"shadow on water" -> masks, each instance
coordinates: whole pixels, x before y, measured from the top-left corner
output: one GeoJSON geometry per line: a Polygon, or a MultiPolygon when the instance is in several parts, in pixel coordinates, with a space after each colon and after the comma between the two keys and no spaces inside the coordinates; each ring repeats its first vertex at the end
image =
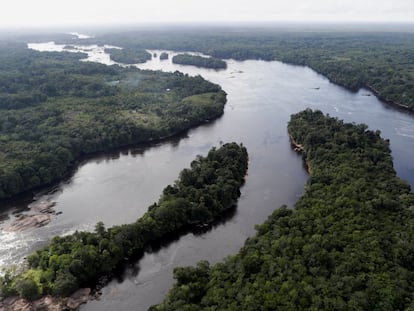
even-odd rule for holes
{"type": "MultiPolygon", "coordinates": [[[[144,155],[150,149],[161,145],[166,146],[170,146],[174,149],[178,148],[181,141],[190,138],[189,133],[194,128],[190,128],[180,132],[172,136],[155,140],[148,142],[138,143],[119,147],[104,151],[100,151],[80,156],[67,170],[67,171],[60,179],[56,180],[49,184],[37,187],[14,196],[11,198],[0,199],[0,224],[2,219],[6,219],[8,214],[14,212],[15,208],[21,212],[27,210],[29,204],[34,202],[44,195],[51,195],[59,192],[63,187],[72,183],[73,182],[73,178],[79,169],[81,167],[87,163],[94,162],[98,164],[119,159],[123,156],[139,157],[144,155]]],[[[194,127],[196,128],[203,127],[205,128],[214,127],[217,122],[221,119],[223,114],[214,120],[194,127]]]]}
{"type": "Polygon", "coordinates": [[[129,258],[123,262],[113,271],[112,275],[103,277],[91,287],[94,287],[94,292],[99,293],[102,288],[107,285],[110,281],[114,280],[120,284],[130,277],[136,277],[140,271],[139,261],[143,258],[145,254],[157,254],[159,251],[177,241],[184,236],[188,234],[192,234],[195,236],[201,236],[213,230],[219,226],[224,224],[233,218],[237,213],[237,203],[219,215],[212,223],[201,226],[188,226],[162,239],[154,241],[141,252],[132,257],[129,258]]]}
{"type": "MultiPolygon", "coordinates": [[[[51,195],[60,192],[63,187],[72,183],[75,175],[81,166],[92,161],[98,164],[104,162],[117,160],[122,156],[129,156],[136,157],[144,155],[144,153],[151,149],[160,145],[171,146],[173,149],[178,147],[181,140],[190,138],[188,134],[191,129],[189,129],[170,137],[149,142],[133,144],[112,149],[108,151],[102,151],[80,156],[68,169],[66,173],[62,176],[60,180],[56,180],[49,184],[38,187],[14,196],[11,198],[0,199],[0,223],[8,218],[9,213],[23,212],[27,210],[29,205],[45,195],[51,195]]],[[[212,124],[217,120],[213,120],[212,124]]]]}

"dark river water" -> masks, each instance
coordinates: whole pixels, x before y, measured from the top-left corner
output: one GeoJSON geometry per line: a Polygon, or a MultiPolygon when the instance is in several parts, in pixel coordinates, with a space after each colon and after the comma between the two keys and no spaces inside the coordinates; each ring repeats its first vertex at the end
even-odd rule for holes
{"type": "MultiPolygon", "coordinates": [[[[146,69],[173,71],[178,70],[191,75],[199,74],[210,81],[220,84],[228,95],[224,115],[213,123],[193,129],[182,136],[151,146],[130,148],[94,157],[84,161],[70,178],[53,188],[36,195],[36,200],[56,202],[55,209],[63,214],[57,216],[49,225],[21,233],[13,233],[2,230],[0,234],[0,264],[6,266],[18,261],[56,234],[67,234],[77,230],[92,230],[96,222],[103,221],[107,226],[132,222],[143,214],[149,205],[157,200],[163,188],[174,181],[182,169],[189,166],[197,154],[204,155],[213,146],[232,141],[241,142],[247,147],[250,159],[248,175],[235,215],[202,234],[188,233],[158,250],[144,255],[142,259],[125,271],[123,276],[104,287],[100,299],[92,301],[81,307],[81,310],[147,310],[149,306],[161,301],[173,283],[172,272],[175,266],[193,265],[204,259],[214,263],[239,250],[246,238],[254,234],[254,225],[262,222],[277,208],[283,204],[292,206],[302,193],[307,177],[301,158],[291,149],[287,133],[287,123],[291,114],[309,107],[352,122],[369,124],[370,129],[380,129],[384,138],[390,138],[396,171],[400,176],[414,186],[414,117],[386,106],[367,90],[352,93],[331,83],[327,79],[308,68],[283,64],[278,62],[228,60],[228,69],[219,71],[172,64],[170,60],[162,61],[156,58],[138,67],[146,69]]],[[[13,220],[13,211],[24,208],[30,202],[12,202],[4,208],[2,228],[13,220]]],[[[105,56],[100,53],[96,59],[105,63],[105,56]]]]}

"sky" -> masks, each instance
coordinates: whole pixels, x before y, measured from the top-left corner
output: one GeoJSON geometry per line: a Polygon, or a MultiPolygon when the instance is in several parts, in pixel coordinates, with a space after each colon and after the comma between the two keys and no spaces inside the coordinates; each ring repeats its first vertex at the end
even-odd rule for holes
{"type": "Polygon", "coordinates": [[[184,23],[193,22],[308,22],[409,22],[414,23],[414,0],[206,0],[72,0],[5,0],[0,7],[0,28],[6,28],[60,26],[128,25],[130,24],[172,22],[184,23]]]}

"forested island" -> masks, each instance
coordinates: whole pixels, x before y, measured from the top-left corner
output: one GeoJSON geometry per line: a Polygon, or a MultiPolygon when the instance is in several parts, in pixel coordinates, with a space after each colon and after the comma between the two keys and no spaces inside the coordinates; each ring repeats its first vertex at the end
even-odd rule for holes
{"type": "Polygon", "coordinates": [[[205,157],[199,156],[191,163],[191,167],[181,171],[179,178],[175,183],[166,187],[163,191],[158,202],[150,206],[145,214],[135,222],[106,229],[102,223],[98,223],[95,228],[95,232],[76,232],[71,235],[53,238],[50,244],[44,248],[37,251],[27,258],[29,268],[17,274],[9,270],[0,280],[2,297],[17,295],[29,300],[33,300],[45,295],[66,296],[83,286],[94,286],[100,277],[109,275],[122,263],[131,258],[137,258],[149,247],[191,228],[210,225],[227,211],[235,207],[247,171],[248,161],[247,151],[245,147],[236,143],[228,143],[216,148],[212,148],[205,157]]]}
{"type": "Polygon", "coordinates": [[[304,193],[292,210],[284,206],[278,209],[261,225],[257,226],[257,234],[246,241],[245,245],[238,254],[228,257],[224,262],[211,266],[203,260],[196,267],[176,268],[174,274],[177,282],[163,303],[150,309],[154,311],[179,310],[368,310],[408,310],[414,307],[414,243],[412,237],[414,226],[414,195],[407,184],[398,178],[394,170],[388,141],[381,138],[379,132],[368,130],[365,124],[349,124],[309,109],[292,116],[288,128],[294,148],[302,153],[310,174],[304,193]]]}
{"type": "Polygon", "coordinates": [[[116,62],[126,64],[131,64],[144,63],[149,60],[151,60],[152,56],[150,53],[143,49],[138,48],[125,48],[121,49],[113,48],[108,48],[104,51],[110,54],[110,59],[116,62]]]}
{"type": "MultiPolygon", "coordinates": [[[[240,253],[214,266],[202,261],[197,267],[175,269],[176,284],[165,301],[152,310],[206,310],[347,309],[401,310],[413,308],[414,248],[412,241],[414,199],[408,185],[397,177],[394,170],[388,142],[364,125],[347,124],[316,111],[307,110],[292,117],[288,129],[295,149],[302,152],[310,175],[304,194],[293,210],[282,207],[276,210],[264,224],[258,226],[256,236],[248,240],[240,253]]],[[[79,62],[86,55],[65,53],[40,53],[28,50],[22,44],[0,43],[0,199],[61,179],[82,155],[132,144],[162,139],[222,115],[226,97],[220,87],[201,78],[175,73],[165,73],[79,62]]],[[[162,30],[102,35],[81,42],[123,46],[117,61],[128,63],[137,60],[128,53],[136,50],[157,49],[200,52],[219,58],[279,60],[289,63],[308,66],[328,77],[331,81],[355,91],[362,87],[369,88],[383,100],[409,110],[414,108],[413,66],[412,56],[414,37],[413,33],[373,32],[304,32],[248,29],[244,31],[223,31],[171,32],[162,30]]],[[[214,174],[221,162],[208,163],[208,158],[198,158],[189,169],[183,171],[178,182],[165,188],[159,202],[149,207],[148,212],[133,224],[106,229],[100,222],[93,233],[79,232],[67,237],[55,237],[49,246],[28,257],[29,269],[18,275],[9,272],[1,279],[3,296],[18,295],[32,300],[47,293],[65,296],[82,286],[92,286],[100,276],[110,275],[119,264],[140,254],[150,245],[190,227],[208,225],[232,204],[216,206],[215,201],[233,202],[237,199],[239,183],[232,173],[214,174]]],[[[239,154],[241,159],[247,158],[242,146],[226,145],[224,153],[239,154]]]]}
{"type": "Polygon", "coordinates": [[[169,58],[169,54],[165,52],[162,52],[160,55],[160,60],[167,60],[169,58]]]}
{"type": "Polygon", "coordinates": [[[307,66],[324,75],[333,82],[354,91],[363,87],[371,89],[379,98],[391,104],[413,111],[414,107],[414,79],[413,75],[414,65],[412,52],[414,48],[414,33],[409,31],[370,29],[363,31],[353,31],[348,29],[334,28],[329,31],[309,28],[305,30],[273,27],[257,27],[235,28],[231,27],[220,29],[206,27],[193,31],[186,29],[170,31],[166,30],[136,31],[119,34],[103,34],[89,41],[93,43],[112,44],[125,47],[134,46],[150,49],[159,49],[200,52],[218,58],[225,59],[232,58],[238,60],[256,59],[269,60],[277,60],[288,63],[307,66]]]}
{"type": "Polygon", "coordinates": [[[42,185],[46,185],[61,179],[78,158],[84,155],[132,144],[154,141],[168,137],[221,116],[226,100],[226,95],[219,86],[205,80],[200,76],[190,77],[179,72],[171,73],[144,71],[133,68],[124,68],[88,62],[78,62],[86,55],[63,52],[38,52],[27,49],[25,44],[2,42],[0,48],[0,200],[42,185]]]}
{"type": "Polygon", "coordinates": [[[173,56],[172,61],[172,62],[176,64],[188,65],[205,68],[219,69],[223,69],[227,68],[227,66],[226,62],[220,59],[212,57],[204,57],[196,55],[184,54],[180,54],[173,56]]]}

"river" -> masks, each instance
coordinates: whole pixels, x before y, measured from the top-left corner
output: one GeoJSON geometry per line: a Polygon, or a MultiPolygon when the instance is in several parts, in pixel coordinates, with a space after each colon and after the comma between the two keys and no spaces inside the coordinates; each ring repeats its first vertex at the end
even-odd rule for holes
{"type": "MultiPolygon", "coordinates": [[[[160,61],[158,57],[137,67],[145,69],[172,71],[178,70],[191,75],[199,74],[210,81],[220,84],[228,95],[224,115],[212,123],[195,128],[180,137],[150,146],[138,146],[92,157],[82,162],[68,179],[53,187],[35,195],[35,201],[56,202],[55,210],[61,213],[47,226],[20,233],[0,232],[0,264],[6,266],[19,261],[26,255],[42,245],[53,235],[70,233],[76,230],[92,230],[96,222],[103,221],[106,226],[131,222],[142,215],[150,204],[156,201],[163,188],[174,181],[182,169],[189,166],[197,154],[205,154],[212,146],[231,141],[242,142],[248,149],[250,160],[248,174],[235,215],[202,234],[188,233],[158,250],[146,253],[140,261],[125,270],[124,275],[104,286],[101,298],[82,306],[80,310],[147,310],[150,305],[160,302],[173,283],[172,272],[175,266],[193,265],[203,258],[214,263],[239,250],[246,238],[254,234],[254,225],[263,222],[272,211],[284,203],[292,207],[302,193],[307,176],[301,157],[291,149],[286,127],[291,114],[310,107],[351,122],[368,124],[370,129],[380,129],[384,137],[390,139],[395,166],[399,176],[414,185],[414,119],[412,115],[401,112],[382,103],[368,89],[353,93],[331,83],[324,77],[305,67],[255,60],[243,61],[227,60],[228,68],[220,71],[171,64],[171,52],[169,60],[160,61]]],[[[14,219],[14,212],[26,209],[32,198],[9,202],[2,210],[3,228],[14,219]]],[[[88,60],[108,63],[109,58],[102,54],[102,46],[77,47],[88,51],[88,60]]],[[[161,51],[152,51],[159,56],[161,51]]]]}

